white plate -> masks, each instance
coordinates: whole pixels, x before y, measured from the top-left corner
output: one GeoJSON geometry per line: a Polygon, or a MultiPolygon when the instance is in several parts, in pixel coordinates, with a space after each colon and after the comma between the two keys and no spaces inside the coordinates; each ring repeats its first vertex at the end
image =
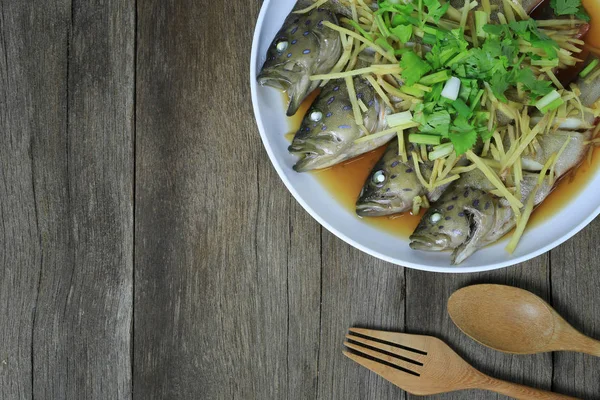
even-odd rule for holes
{"type": "Polygon", "coordinates": [[[600,187],[600,173],[596,173],[578,197],[551,218],[526,231],[515,253],[511,255],[505,251],[506,240],[481,250],[473,255],[459,266],[449,266],[450,253],[433,253],[410,250],[408,241],[381,230],[363,221],[341,206],[310,173],[297,173],[292,168],[296,159],[286,151],[289,144],[284,135],[289,130],[281,94],[272,88],[261,87],[255,80],[264,62],[268,47],[287,16],[295,4],[295,0],[265,0],[257,23],[252,47],[250,81],[255,116],[263,142],[271,161],[287,188],[310,215],[331,232],[354,247],[383,260],[407,267],[434,272],[463,273],[493,270],[529,260],[552,249],[573,236],[593,220],[600,212],[600,199],[593,187],[600,187]]]}

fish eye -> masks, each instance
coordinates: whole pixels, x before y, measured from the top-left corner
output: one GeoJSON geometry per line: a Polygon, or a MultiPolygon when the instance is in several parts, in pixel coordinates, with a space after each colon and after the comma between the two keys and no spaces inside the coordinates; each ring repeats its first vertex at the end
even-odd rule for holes
{"type": "Polygon", "coordinates": [[[378,186],[382,185],[385,182],[386,178],[385,173],[383,170],[378,170],[380,171],[375,172],[372,177],[371,179],[372,183],[378,186]]]}
{"type": "Polygon", "coordinates": [[[287,40],[283,39],[276,43],[276,47],[277,51],[281,53],[285,51],[288,48],[289,44],[287,40]]]}
{"type": "Polygon", "coordinates": [[[442,219],[442,215],[438,212],[434,212],[430,217],[430,222],[434,224],[438,222],[442,219]]]}
{"type": "Polygon", "coordinates": [[[319,110],[313,110],[310,115],[310,119],[314,122],[318,122],[322,119],[323,115],[319,110]]]}

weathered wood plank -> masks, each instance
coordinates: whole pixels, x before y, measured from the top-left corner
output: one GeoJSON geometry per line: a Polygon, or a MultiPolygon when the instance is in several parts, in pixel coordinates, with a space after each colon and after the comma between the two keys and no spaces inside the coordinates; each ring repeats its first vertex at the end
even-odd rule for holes
{"type": "MultiPolygon", "coordinates": [[[[407,269],[406,286],[407,295],[406,306],[406,328],[408,332],[433,335],[442,338],[462,356],[482,371],[495,377],[550,390],[552,377],[552,358],[550,354],[530,356],[520,356],[504,354],[490,349],[475,342],[462,333],[453,323],[447,312],[447,301],[451,294],[462,287],[478,283],[494,283],[520,287],[531,291],[545,299],[549,299],[549,256],[544,255],[521,265],[487,273],[463,275],[436,274],[407,269]]],[[[435,399],[498,399],[498,395],[480,391],[468,391],[436,396],[435,399]]]]}
{"type": "Polygon", "coordinates": [[[321,337],[319,359],[318,399],[401,399],[405,397],[401,390],[342,355],[344,337],[350,327],[363,327],[377,329],[402,331],[404,327],[404,308],[405,294],[404,269],[376,259],[351,247],[323,229],[322,292],[321,337]]]}
{"type": "MultiPolygon", "coordinates": [[[[288,250],[288,276],[287,281],[289,301],[288,318],[288,358],[287,362],[288,378],[288,399],[317,399],[319,374],[318,363],[320,353],[321,321],[321,233],[322,227],[308,215],[296,201],[290,197],[290,244],[288,250]]],[[[281,184],[280,190],[285,190],[281,184]]]]}
{"type": "MultiPolygon", "coordinates": [[[[34,396],[38,398],[67,398],[127,399],[131,397],[131,342],[133,263],[133,162],[134,14],[133,1],[97,0],[93,1],[60,4],[61,20],[56,22],[68,35],[46,37],[42,47],[68,46],[68,53],[61,53],[60,70],[50,71],[50,75],[38,72],[32,85],[62,85],[60,96],[36,96],[40,102],[47,102],[62,120],[61,127],[48,129],[44,118],[36,118],[38,124],[33,131],[32,154],[42,250],[42,261],[33,346],[34,396]],[[66,105],[56,99],[68,99],[66,105]]],[[[32,49],[28,60],[32,71],[55,57],[50,55],[37,61],[32,49]]],[[[44,2],[36,2],[29,11],[36,19],[43,14],[37,7],[44,2]]],[[[48,21],[34,20],[38,29],[48,25],[48,21]]]]}
{"type": "Polygon", "coordinates": [[[313,396],[316,389],[320,276],[319,227],[294,204],[266,158],[252,116],[247,76],[252,29],[259,11],[259,2],[219,3],[207,1],[155,1],[138,3],[137,153],[134,396],[139,399],[156,398],[257,399],[286,397],[301,393],[313,396]]]}
{"type": "MultiPolygon", "coordinates": [[[[600,220],[596,219],[593,223],[573,238],[551,252],[552,274],[551,273],[552,304],[561,315],[571,324],[585,334],[600,340],[600,297],[598,293],[600,286],[600,250],[598,243],[600,236],[600,220]]],[[[597,399],[600,395],[600,380],[597,375],[600,370],[600,358],[574,353],[568,353],[556,352],[554,356],[554,364],[553,385],[556,390],[586,399],[597,399]]]]}
{"type": "Polygon", "coordinates": [[[60,3],[49,2],[40,7],[35,19],[31,20],[32,6],[22,2],[1,2],[0,7],[0,235],[0,399],[31,399],[33,394],[32,385],[34,380],[32,360],[34,318],[42,260],[41,237],[36,197],[35,176],[36,170],[33,164],[33,144],[38,132],[65,132],[65,114],[60,112],[66,108],[66,86],[64,78],[66,63],[66,42],[65,7],[60,3]],[[54,38],[55,46],[48,46],[54,38]]]}
{"type": "Polygon", "coordinates": [[[72,7],[69,1],[32,2],[4,2],[0,8],[1,22],[2,136],[0,150],[0,219],[2,223],[2,264],[0,268],[0,298],[2,322],[0,326],[0,398],[130,398],[130,343],[132,272],[132,213],[133,63],[134,31],[132,2],[90,2],[72,7]]]}

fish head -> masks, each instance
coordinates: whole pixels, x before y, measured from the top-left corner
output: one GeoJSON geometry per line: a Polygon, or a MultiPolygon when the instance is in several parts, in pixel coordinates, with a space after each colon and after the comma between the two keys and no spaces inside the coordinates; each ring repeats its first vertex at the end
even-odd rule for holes
{"type": "Polygon", "coordinates": [[[493,212],[493,204],[485,192],[475,189],[455,187],[445,193],[424,215],[415,231],[410,237],[410,247],[415,250],[436,251],[454,250],[468,241],[477,229],[473,216],[475,211],[480,211],[486,214],[493,212]]]}
{"type": "Polygon", "coordinates": [[[360,216],[379,216],[390,215],[405,212],[411,209],[414,198],[424,193],[424,188],[417,177],[412,164],[412,159],[406,163],[402,162],[399,155],[398,140],[396,139],[389,144],[384,154],[371,171],[363,187],[356,204],[356,213],[360,216]]]}
{"type": "Polygon", "coordinates": [[[337,32],[324,26],[323,22],[328,21],[337,25],[338,21],[335,15],[327,9],[319,8],[305,14],[290,14],[268,49],[267,58],[257,79],[262,86],[270,86],[288,93],[290,100],[287,112],[288,116],[294,115],[305,98],[320,85],[320,81],[310,81],[310,75],[329,73],[341,56],[341,40],[337,32]]]}
{"type": "MultiPolygon", "coordinates": [[[[299,157],[294,169],[299,172],[304,172],[309,170],[326,168],[357,155],[355,150],[361,146],[355,145],[354,141],[364,135],[363,129],[369,129],[366,125],[362,127],[357,125],[353,113],[347,87],[344,80],[332,80],[325,85],[306,114],[289,148],[289,152],[299,157]]],[[[361,97],[369,109],[365,116],[365,120],[376,121],[379,110],[379,104],[374,97],[373,89],[369,86],[363,84],[356,80],[355,87],[357,91],[357,96],[361,97]]]]}

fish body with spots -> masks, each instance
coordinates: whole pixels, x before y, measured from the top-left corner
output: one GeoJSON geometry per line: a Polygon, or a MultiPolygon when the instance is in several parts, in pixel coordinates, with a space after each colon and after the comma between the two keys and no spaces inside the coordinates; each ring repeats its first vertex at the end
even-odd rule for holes
{"type": "MultiPolygon", "coordinates": [[[[516,220],[514,212],[505,199],[497,197],[490,193],[494,188],[480,170],[474,170],[465,174],[436,202],[431,207],[423,217],[411,238],[410,247],[416,250],[433,251],[452,251],[451,259],[453,264],[459,264],[481,248],[499,240],[516,226],[516,220]]],[[[537,187],[539,177],[538,173],[553,155],[561,154],[554,164],[555,182],[581,163],[588,150],[593,129],[575,129],[569,131],[561,129],[537,136],[536,152],[525,155],[522,159],[524,171],[520,196],[524,205],[535,192],[534,205],[539,205],[551,192],[553,188],[548,179],[544,179],[541,186],[537,187]]],[[[581,91],[581,102],[588,108],[600,98],[600,79],[586,84],[580,79],[577,83],[581,91]]],[[[590,118],[585,114],[575,126],[589,126],[590,118]]]]}
{"type": "MultiPolygon", "coordinates": [[[[493,189],[487,180],[479,170],[475,170],[466,174],[441,197],[438,202],[434,203],[423,217],[411,238],[410,247],[415,250],[434,251],[452,251],[451,260],[453,264],[459,264],[469,257],[478,250],[500,239],[516,226],[514,211],[506,200],[493,195],[489,191],[493,189]]],[[[521,188],[521,195],[524,203],[533,194],[538,180],[538,174],[525,173],[521,188]]],[[[535,193],[535,205],[541,203],[553,189],[546,179],[542,185],[535,193]]]]}
{"type": "MultiPolygon", "coordinates": [[[[327,21],[337,25],[338,19],[334,12],[326,8],[319,8],[304,14],[297,14],[291,13],[286,19],[282,27],[276,35],[268,50],[266,60],[257,78],[260,85],[273,87],[286,92],[290,99],[287,111],[288,116],[294,115],[306,97],[320,85],[321,81],[310,81],[310,75],[329,73],[341,56],[342,48],[340,36],[338,32],[324,26],[323,22],[327,21]]],[[[298,5],[294,10],[299,9],[298,5]]]]}
{"type": "Polygon", "coordinates": [[[294,167],[295,171],[302,172],[329,167],[372,150],[385,144],[394,137],[393,133],[382,137],[359,143],[354,142],[365,135],[375,133],[385,128],[385,115],[389,111],[377,96],[373,88],[363,78],[354,78],[354,84],[357,96],[367,107],[367,111],[362,114],[362,126],[358,125],[353,114],[353,110],[347,85],[344,80],[332,80],[325,85],[306,114],[289,148],[290,153],[300,157],[294,167]]]}
{"type": "MultiPolygon", "coordinates": [[[[441,185],[432,189],[426,188],[418,178],[414,163],[411,154],[415,149],[414,145],[406,141],[405,146],[408,155],[407,161],[403,162],[399,154],[398,139],[391,141],[383,155],[371,171],[365,182],[356,204],[356,213],[360,216],[366,217],[391,215],[406,212],[412,209],[414,197],[425,195],[430,202],[437,201],[450,184],[441,185]]],[[[425,180],[429,181],[433,170],[434,162],[427,160],[416,164],[425,180]]],[[[456,165],[464,165],[466,159],[462,157],[456,165]]]]}
{"type": "MultiPolygon", "coordinates": [[[[426,195],[431,202],[437,200],[445,188],[439,187],[430,191],[422,185],[417,175],[411,154],[408,158],[406,163],[402,161],[399,152],[398,139],[394,139],[388,146],[383,155],[371,171],[363,187],[356,204],[356,213],[362,217],[385,216],[405,212],[412,209],[413,199],[419,196],[426,195]]],[[[418,164],[421,173],[426,180],[430,178],[433,168],[433,162],[426,161],[418,164]]],[[[406,143],[407,154],[410,154],[414,149],[414,145],[406,143]]]]}

